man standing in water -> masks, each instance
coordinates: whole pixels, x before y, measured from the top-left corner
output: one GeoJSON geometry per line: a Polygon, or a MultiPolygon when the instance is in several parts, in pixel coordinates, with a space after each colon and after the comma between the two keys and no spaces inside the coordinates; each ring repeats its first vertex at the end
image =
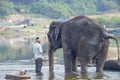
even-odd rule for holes
{"type": "Polygon", "coordinates": [[[36,42],[33,46],[33,51],[35,62],[35,71],[37,75],[41,75],[42,73],[41,74],[42,62],[42,53],[46,52],[42,50],[42,48],[39,37],[36,37],[35,41],[36,39],[36,42]]]}

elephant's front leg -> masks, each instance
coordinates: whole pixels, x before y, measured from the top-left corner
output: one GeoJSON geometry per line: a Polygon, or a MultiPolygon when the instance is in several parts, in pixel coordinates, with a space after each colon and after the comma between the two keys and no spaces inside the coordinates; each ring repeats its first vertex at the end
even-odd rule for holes
{"type": "Polygon", "coordinates": [[[64,49],[63,47],[64,53],[64,61],[65,69],[65,73],[71,73],[72,71],[72,54],[70,49],[64,49]]]}

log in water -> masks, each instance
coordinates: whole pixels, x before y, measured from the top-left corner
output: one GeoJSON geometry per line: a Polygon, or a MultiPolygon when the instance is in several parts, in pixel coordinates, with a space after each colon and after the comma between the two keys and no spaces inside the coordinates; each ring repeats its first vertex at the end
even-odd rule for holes
{"type": "Polygon", "coordinates": [[[29,79],[32,78],[28,75],[24,75],[14,74],[6,74],[5,79],[16,79],[14,80],[19,79],[29,79]]]}

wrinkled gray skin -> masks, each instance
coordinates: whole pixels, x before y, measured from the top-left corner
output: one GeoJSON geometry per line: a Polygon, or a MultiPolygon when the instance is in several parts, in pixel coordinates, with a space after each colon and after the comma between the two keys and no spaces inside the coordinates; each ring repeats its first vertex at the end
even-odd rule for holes
{"type": "Polygon", "coordinates": [[[101,72],[103,71],[103,67],[106,59],[109,45],[109,39],[115,39],[117,43],[117,39],[114,36],[109,34],[102,26],[93,20],[85,16],[78,16],[73,18],[68,21],[64,22],[54,21],[50,24],[48,35],[49,49],[48,53],[49,57],[49,69],[52,73],[54,64],[53,66],[54,61],[53,58],[53,54],[56,49],[63,48],[64,57],[64,61],[65,71],[66,73],[70,73],[72,71],[76,71],[77,69],[77,57],[80,61],[81,65],[81,72],[87,72],[87,65],[92,62],[96,63],[96,70],[97,72],[101,72]]]}

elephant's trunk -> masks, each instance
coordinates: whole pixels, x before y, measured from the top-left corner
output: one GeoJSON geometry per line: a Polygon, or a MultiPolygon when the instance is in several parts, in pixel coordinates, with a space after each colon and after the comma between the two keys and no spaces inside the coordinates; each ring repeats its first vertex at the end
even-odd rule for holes
{"type": "Polygon", "coordinates": [[[50,38],[53,46],[55,46],[55,42],[52,35],[50,35],[50,38]]]}
{"type": "Polygon", "coordinates": [[[117,42],[116,43],[118,50],[118,64],[120,64],[120,57],[119,44],[117,38],[113,35],[107,33],[106,37],[104,38],[107,39],[113,39],[117,42]]]}
{"type": "Polygon", "coordinates": [[[53,72],[54,60],[54,49],[50,42],[49,43],[49,48],[48,52],[49,64],[49,71],[52,72],[53,72]]]}

